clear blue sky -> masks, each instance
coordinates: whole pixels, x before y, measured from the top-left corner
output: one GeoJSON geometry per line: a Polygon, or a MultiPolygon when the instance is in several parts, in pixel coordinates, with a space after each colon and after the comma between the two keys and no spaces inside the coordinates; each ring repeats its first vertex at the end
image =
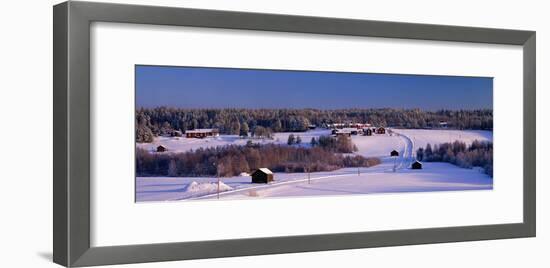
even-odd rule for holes
{"type": "Polygon", "coordinates": [[[486,108],[493,109],[493,79],[488,77],[471,77],[354,73],[334,72],[263,70],[191,67],[147,66],[137,65],[136,70],[136,107],[149,107],[162,106],[184,108],[306,108],[329,109],[352,108],[418,108],[426,110],[449,109],[471,109],[486,108]]]}

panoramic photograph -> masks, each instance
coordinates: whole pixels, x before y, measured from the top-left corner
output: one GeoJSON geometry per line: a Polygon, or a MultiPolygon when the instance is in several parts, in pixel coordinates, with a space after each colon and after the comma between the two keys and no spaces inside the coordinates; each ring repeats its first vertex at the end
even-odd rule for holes
{"type": "Polygon", "coordinates": [[[448,191],[493,190],[493,77],[476,77],[283,70],[135,65],[135,95],[136,99],[135,122],[135,202],[281,198],[448,191]]]}

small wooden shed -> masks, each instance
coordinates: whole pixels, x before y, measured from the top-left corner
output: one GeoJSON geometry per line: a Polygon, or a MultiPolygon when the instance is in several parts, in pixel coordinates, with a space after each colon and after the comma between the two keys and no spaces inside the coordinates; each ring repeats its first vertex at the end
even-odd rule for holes
{"type": "Polygon", "coordinates": [[[183,135],[183,133],[182,132],[178,130],[175,130],[173,131],[169,134],[173,137],[182,137],[183,135]]]}
{"type": "Polygon", "coordinates": [[[380,127],[376,129],[376,134],[385,134],[386,132],[385,128],[384,127],[380,127]]]}
{"type": "Polygon", "coordinates": [[[157,146],[156,151],[159,152],[164,152],[168,149],[164,146],[162,145],[158,145],[160,146],[157,146]]]}
{"type": "Polygon", "coordinates": [[[368,129],[365,129],[363,133],[364,133],[365,136],[372,136],[372,130],[370,128],[366,128],[368,129]]]}
{"type": "Polygon", "coordinates": [[[390,156],[393,157],[399,156],[399,152],[398,152],[395,150],[394,150],[390,152],[390,156]]]}
{"type": "Polygon", "coordinates": [[[420,161],[416,160],[416,161],[412,163],[411,168],[412,169],[422,169],[422,163],[420,161]]]}
{"type": "Polygon", "coordinates": [[[262,168],[258,169],[251,174],[252,179],[252,183],[268,183],[273,181],[274,179],[274,175],[271,170],[270,170],[267,168],[262,168]]]}

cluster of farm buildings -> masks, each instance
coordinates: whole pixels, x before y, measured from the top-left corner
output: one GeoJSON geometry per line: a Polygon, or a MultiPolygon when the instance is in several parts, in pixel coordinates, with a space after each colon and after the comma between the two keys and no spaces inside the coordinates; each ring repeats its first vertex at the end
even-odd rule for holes
{"type": "MultiPolygon", "coordinates": [[[[374,134],[385,134],[387,130],[383,127],[374,127],[370,124],[358,123],[333,123],[331,124],[324,124],[323,127],[327,129],[332,129],[332,134],[336,136],[343,135],[348,136],[355,135],[359,135],[370,136],[374,134]]],[[[214,128],[208,129],[202,129],[186,130],[184,133],[180,131],[175,130],[170,133],[170,136],[177,137],[196,138],[200,139],[210,137],[217,137],[220,135],[218,129],[214,128]]],[[[314,125],[310,125],[308,129],[314,129],[317,127],[314,125]]]]}
{"type": "MultiPolygon", "coordinates": [[[[386,134],[386,128],[382,127],[374,127],[367,123],[333,123],[329,124],[324,124],[323,127],[327,129],[332,129],[332,135],[337,136],[349,136],[356,135],[371,136],[374,134],[386,134]]],[[[208,129],[201,129],[187,130],[184,132],[177,130],[172,131],[169,135],[173,137],[181,137],[201,139],[211,137],[218,137],[220,134],[218,129],[214,128],[210,128],[208,129]]],[[[162,145],[159,145],[156,150],[158,152],[163,152],[168,151],[166,147],[162,145]]],[[[309,125],[309,129],[314,129],[318,126],[313,125],[309,125]]]]}
{"type": "Polygon", "coordinates": [[[175,130],[170,133],[170,136],[177,137],[181,137],[185,135],[186,138],[201,138],[214,137],[218,137],[219,135],[219,130],[214,128],[210,128],[212,129],[202,129],[186,130],[185,133],[180,132],[182,131],[175,130]]]}
{"type": "Polygon", "coordinates": [[[348,136],[356,135],[371,136],[374,134],[386,134],[386,128],[382,127],[375,127],[370,124],[366,123],[365,124],[361,123],[336,123],[332,124],[328,124],[324,127],[332,129],[332,134],[336,136],[348,136]]]}

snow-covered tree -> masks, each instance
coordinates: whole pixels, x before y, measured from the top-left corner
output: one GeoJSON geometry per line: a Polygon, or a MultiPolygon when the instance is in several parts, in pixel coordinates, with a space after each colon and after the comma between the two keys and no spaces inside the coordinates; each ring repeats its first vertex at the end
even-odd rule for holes
{"type": "Polygon", "coordinates": [[[292,145],[296,142],[296,138],[295,138],[294,134],[290,134],[288,137],[287,143],[288,145],[292,145]]]}
{"type": "Polygon", "coordinates": [[[236,135],[240,135],[241,127],[241,126],[238,120],[233,120],[231,124],[230,133],[231,134],[236,135]]]}
{"type": "Polygon", "coordinates": [[[244,121],[241,125],[240,130],[240,136],[246,137],[248,136],[249,128],[248,124],[245,122],[244,121]]]}
{"type": "Polygon", "coordinates": [[[177,165],[175,160],[173,159],[172,159],[169,164],[168,169],[168,176],[174,177],[177,176],[177,165]]]}

